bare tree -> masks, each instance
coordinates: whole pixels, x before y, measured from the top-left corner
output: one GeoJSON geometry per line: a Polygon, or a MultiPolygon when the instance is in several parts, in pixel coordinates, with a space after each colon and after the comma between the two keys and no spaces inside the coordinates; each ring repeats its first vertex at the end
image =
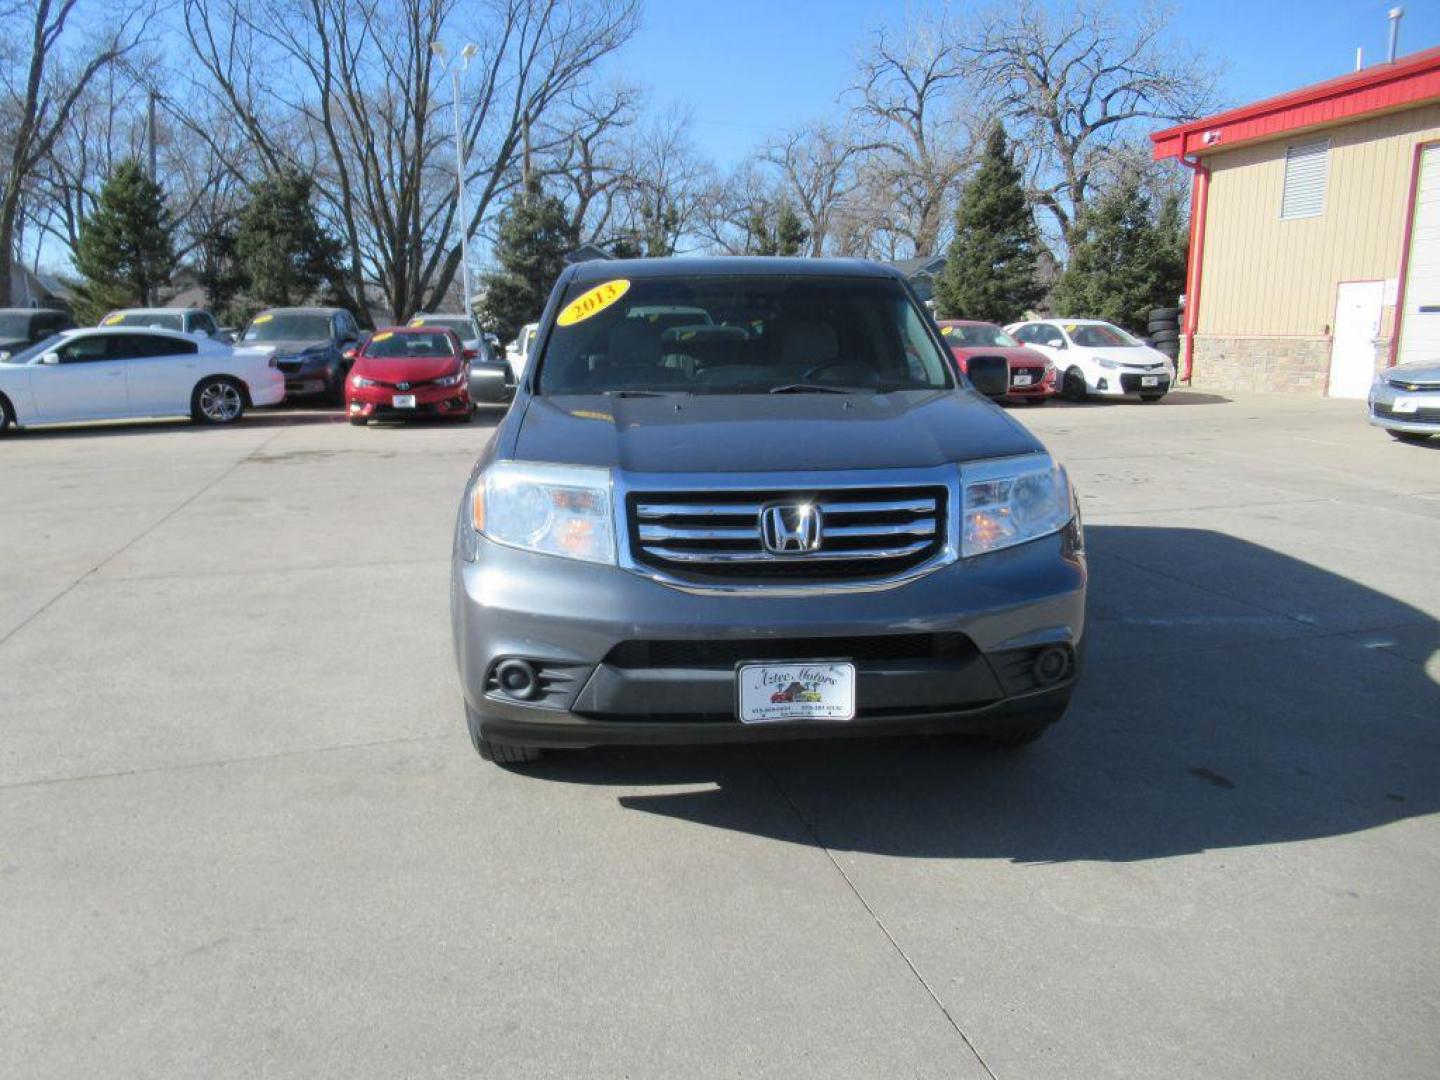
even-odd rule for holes
{"type": "Polygon", "coordinates": [[[643,95],[636,87],[620,84],[599,88],[583,87],[573,94],[565,110],[557,112],[544,137],[558,152],[542,166],[545,175],[567,189],[573,229],[584,240],[601,243],[609,239],[617,202],[628,180],[631,155],[627,137],[637,122],[643,95]]]}
{"type": "Polygon", "coordinates": [[[1203,114],[1214,101],[1217,68],[1192,49],[1166,43],[1169,14],[1153,4],[1120,13],[1106,0],[1084,0],[1058,17],[1036,0],[1021,0],[997,9],[987,17],[977,42],[965,48],[975,88],[1007,121],[1018,151],[1024,156],[1033,199],[1051,215],[1062,239],[1068,240],[1107,164],[1126,153],[1138,130],[1162,122],[1181,122],[1203,114]]]}
{"type": "Polygon", "coordinates": [[[712,254],[739,255],[756,251],[762,238],[761,233],[771,217],[770,210],[781,198],[780,188],[771,168],[757,157],[741,163],[727,175],[712,174],[699,199],[693,225],[693,231],[700,245],[712,254]]]}
{"type": "Polygon", "coordinates": [[[713,166],[698,153],[690,133],[691,117],[687,111],[672,108],[653,119],[631,142],[624,180],[619,187],[616,226],[626,235],[634,239],[645,255],[655,257],[674,255],[694,232],[713,184],[713,166]]]}
{"type": "Polygon", "coordinates": [[[103,15],[109,31],[96,37],[83,36],[73,28],[66,32],[80,0],[19,0],[0,7],[0,20],[6,28],[7,46],[0,54],[0,148],[6,167],[0,175],[0,257],[6,261],[0,276],[0,307],[12,303],[8,263],[16,251],[15,237],[24,193],[32,188],[36,173],[68,124],[73,108],[98,74],[133,49],[145,32],[153,12],[147,1],[109,5],[103,15]]]}
{"type": "Polygon", "coordinates": [[[914,254],[927,255],[939,251],[958,184],[973,155],[972,122],[966,111],[963,57],[957,28],[946,12],[933,21],[912,20],[898,35],[880,28],[860,55],[858,76],[851,92],[859,97],[853,117],[873,151],[867,158],[868,186],[874,194],[885,193],[892,210],[888,230],[907,241],[914,254]]]}
{"type": "Polygon", "coordinates": [[[858,165],[863,156],[876,148],[862,143],[856,134],[822,122],[793,130],[765,147],[764,158],[778,173],[785,193],[809,233],[808,245],[810,254],[824,255],[831,240],[832,226],[845,202],[860,187],[861,175],[858,165]]]}

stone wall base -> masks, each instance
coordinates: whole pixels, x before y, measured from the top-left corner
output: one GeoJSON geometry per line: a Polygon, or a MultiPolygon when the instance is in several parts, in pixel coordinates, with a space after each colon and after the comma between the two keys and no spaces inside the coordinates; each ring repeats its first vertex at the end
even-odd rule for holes
{"type": "MultiPolygon", "coordinates": [[[[1326,392],[1332,340],[1328,336],[1306,337],[1261,337],[1196,335],[1192,385],[1196,389],[1268,393],[1291,393],[1320,396],[1326,392]]],[[[1388,365],[1390,340],[1382,336],[1376,342],[1375,365],[1377,371],[1388,365]]]]}

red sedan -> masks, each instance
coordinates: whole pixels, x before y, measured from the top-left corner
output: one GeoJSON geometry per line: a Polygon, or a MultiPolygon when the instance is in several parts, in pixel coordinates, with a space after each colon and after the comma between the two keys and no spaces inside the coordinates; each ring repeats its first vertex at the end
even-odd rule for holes
{"type": "Polygon", "coordinates": [[[469,366],[462,344],[451,330],[423,327],[393,327],[377,331],[355,351],[354,363],[345,382],[346,410],[352,424],[363,426],[371,418],[393,419],[420,416],[445,417],[468,423],[473,408],[469,392],[469,366]]]}
{"type": "Polygon", "coordinates": [[[1009,371],[1009,389],[1006,400],[1022,400],[1030,404],[1038,404],[1057,393],[1057,371],[1041,353],[1023,346],[998,325],[985,322],[965,320],[945,320],[938,324],[960,370],[966,372],[969,359],[980,356],[1000,356],[1006,359],[1009,371]]]}

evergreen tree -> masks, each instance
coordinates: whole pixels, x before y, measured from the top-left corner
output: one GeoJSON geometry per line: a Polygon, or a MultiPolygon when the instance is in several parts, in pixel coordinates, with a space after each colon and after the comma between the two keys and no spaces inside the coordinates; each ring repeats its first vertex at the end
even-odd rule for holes
{"type": "Polygon", "coordinates": [[[158,302],[157,290],[169,282],[178,264],[174,244],[174,224],[163,191],[134,160],[121,161],[104,185],[94,209],[79,225],[74,261],[81,276],[77,314],[84,321],[95,321],[108,310],[119,307],[152,305],[158,302]]]}
{"type": "Polygon", "coordinates": [[[809,240],[809,233],[788,201],[782,203],[778,212],[775,227],[776,254],[783,256],[797,256],[801,254],[804,244],[809,240]]]}
{"type": "Polygon", "coordinates": [[[565,255],[578,245],[577,230],[571,225],[567,209],[560,199],[545,194],[533,182],[500,216],[495,256],[499,269],[482,277],[483,299],[480,305],[481,320],[507,341],[524,325],[537,319],[555,282],[565,265],[565,255]]]}
{"type": "Polygon", "coordinates": [[[196,269],[198,282],[205,292],[207,305],[220,321],[242,322],[240,318],[228,318],[237,295],[247,286],[248,282],[236,250],[236,237],[233,228],[222,222],[205,231],[200,237],[197,249],[196,269]]]}
{"type": "Polygon", "coordinates": [[[1054,291],[1054,305],[1059,315],[1078,318],[1099,318],[1140,333],[1145,329],[1150,308],[1174,305],[1184,286],[1187,239],[1178,200],[1168,197],[1157,214],[1137,177],[1127,177],[1096,201],[1080,221],[1080,240],[1071,247],[1070,260],[1054,291]]]}
{"type": "Polygon", "coordinates": [[[1040,243],[1031,208],[1023,190],[1021,172],[1013,161],[1003,128],[997,124],[991,129],[978,170],[964,190],[956,210],[954,238],[948,252],[945,266],[935,283],[935,298],[940,317],[984,320],[1001,324],[1013,321],[1038,303],[1045,293],[1036,276],[1040,243]]]}
{"type": "Polygon", "coordinates": [[[746,227],[749,238],[747,253],[764,256],[797,256],[801,254],[810,234],[788,201],[782,201],[776,209],[762,204],[753,208],[747,218],[746,227]]]}
{"type": "Polygon", "coordinates": [[[263,178],[251,186],[247,202],[238,215],[233,248],[250,297],[263,306],[295,306],[318,297],[332,298],[339,294],[341,246],[321,225],[312,202],[313,180],[297,172],[287,172],[263,178]]]}

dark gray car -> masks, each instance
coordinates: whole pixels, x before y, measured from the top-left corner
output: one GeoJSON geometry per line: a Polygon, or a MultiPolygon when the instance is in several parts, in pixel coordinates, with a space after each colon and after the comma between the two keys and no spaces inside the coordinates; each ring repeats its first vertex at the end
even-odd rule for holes
{"type": "Polygon", "coordinates": [[[344,403],[344,379],[352,361],[344,355],[360,340],[360,330],[353,316],[343,308],[299,307],[268,309],[257,314],[246,327],[237,343],[241,346],[273,346],[276,361],[285,378],[287,400],[317,398],[333,403],[344,403]]]}
{"type": "Polygon", "coordinates": [[[22,308],[0,308],[0,355],[17,353],[61,331],[74,328],[76,324],[69,313],[61,310],[22,308]]]}
{"type": "Polygon", "coordinates": [[[1081,666],[1087,573],[1079,514],[1067,474],[1026,429],[953,373],[943,341],[899,273],[864,262],[769,259],[586,262],[566,269],[554,289],[514,404],[470,477],[457,523],[451,590],[454,639],[470,733],[482,758],[505,763],[529,761],[544,747],[584,747],[607,743],[691,743],[903,732],[959,732],[1005,746],[1031,742],[1064,713],[1081,666]],[[681,308],[704,313],[689,324],[651,318],[654,311],[681,308]]]}

